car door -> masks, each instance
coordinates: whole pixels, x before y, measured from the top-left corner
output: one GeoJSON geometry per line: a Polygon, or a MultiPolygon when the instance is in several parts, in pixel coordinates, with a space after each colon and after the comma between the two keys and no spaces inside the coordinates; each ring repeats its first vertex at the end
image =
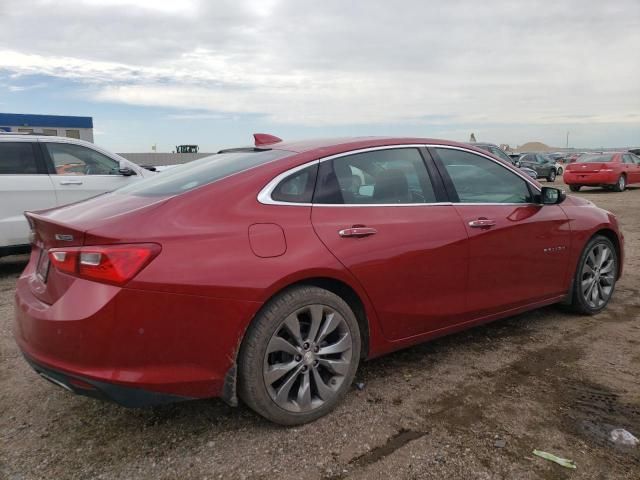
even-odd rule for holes
{"type": "Polygon", "coordinates": [[[457,322],[464,309],[467,272],[467,233],[452,204],[442,203],[446,198],[440,179],[429,174],[420,149],[415,147],[384,147],[357,153],[353,152],[321,161],[311,215],[313,226],[321,241],[354,276],[359,281],[375,307],[385,336],[391,339],[400,339],[439,329],[457,322]]]}
{"type": "Polygon", "coordinates": [[[525,305],[566,294],[570,238],[570,230],[568,218],[559,205],[541,205],[534,202],[534,195],[540,192],[524,176],[492,159],[463,149],[438,147],[431,150],[442,175],[455,208],[463,221],[469,237],[469,268],[467,304],[470,314],[479,317],[507,311],[525,305]]]}
{"type": "Polygon", "coordinates": [[[633,162],[634,162],[636,175],[635,178],[636,179],[634,183],[640,183],[640,157],[637,157],[639,156],[633,154],[629,154],[633,162]]]}
{"type": "Polygon", "coordinates": [[[538,154],[536,156],[536,160],[538,167],[538,176],[547,178],[550,175],[553,164],[543,156],[538,154]]]}
{"type": "Polygon", "coordinates": [[[627,182],[628,184],[640,182],[640,166],[635,162],[632,154],[624,154],[622,159],[624,171],[627,173],[627,182]]]}
{"type": "Polygon", "coordinates": [[[51,179],[48,174],[36,143],[33,139],[29,141],[0,141],[0,247],[8,246],[25,245],[29,244],[29,225],[24,215],[24,211],[45,209],[56,206],[56,199],[54,187],[51,179]]]}
{"type": "Polygon", "coordinates": [[[121,175],[120,170],[120,162],[88,147],[72,143],[50,142],[42,142],[43,151],[51,170],[51,177],[55,187],[59,205],[75,202],[117,189],[137,179],[137,175],[121,175]]]}

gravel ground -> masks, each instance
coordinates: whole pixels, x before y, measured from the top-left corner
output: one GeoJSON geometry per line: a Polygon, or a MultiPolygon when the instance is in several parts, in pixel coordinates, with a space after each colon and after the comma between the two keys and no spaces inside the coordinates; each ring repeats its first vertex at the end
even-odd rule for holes
{"type": "Polygon", "coordinates": [[[366,384],[362,391],[354,389],[332,414],[313,423],[289,429],[272,425],[242,406],[233,410],[218,400],[197,401],[151,409],[132,410],[73,395],[39,378],[22,359],[11,336],[14,283],[25,263],[24,256],[0,259],[0,479],[81,479],[92,478],[197,479],[205,478],[360,479],[468,479],[519,478],[640,479],[640,447],[624,449],[607,442],[609,429],[620,426],[640,436],[640,187],[621,193],[588,190],[578,194],[619,215],[628,242],[625,272],[609,307],[596,317],[579,317],[550,306],[403,351],[363,364],[356,379],[366,384]],[[572,471],[532,455],[535,448],[574,460],[578,468],[572,471]]]}

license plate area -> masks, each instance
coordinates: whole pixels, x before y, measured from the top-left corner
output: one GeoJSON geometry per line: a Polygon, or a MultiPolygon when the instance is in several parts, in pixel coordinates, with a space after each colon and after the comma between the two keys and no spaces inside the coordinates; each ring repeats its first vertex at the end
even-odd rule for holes
{"type": "Polygon", "coordinates": [[[41,248],[36,270],[36,274],[43,283],[47,282],[48,275],[50,267],[50,261],[48,253],[46,249],[41,248]]]}

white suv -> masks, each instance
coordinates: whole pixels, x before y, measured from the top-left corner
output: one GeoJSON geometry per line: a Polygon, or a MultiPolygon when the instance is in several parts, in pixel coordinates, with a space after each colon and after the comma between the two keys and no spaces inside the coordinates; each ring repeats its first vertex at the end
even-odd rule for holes
{"type": "Polygon", "coordinates": [[[29,252],[29,226],[24,215],[25,211],[45,209],[78,201],[116,189],[133,181],[156,174],[137,165],[117,155],[104,150],[90,143],[74,139],[50,136],[1,133],[0,138],[0,256],[29,252]]]}

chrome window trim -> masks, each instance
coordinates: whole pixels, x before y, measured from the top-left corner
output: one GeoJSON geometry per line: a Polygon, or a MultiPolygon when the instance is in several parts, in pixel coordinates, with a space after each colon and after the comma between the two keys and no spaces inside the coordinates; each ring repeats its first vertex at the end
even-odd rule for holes
{"type": "Polygon", "coordinates": [[[315,164],[319,164],[321,160],[317,159],[306,163],[288,170],[278,175],[269,182],[258,194],[257,199],[260,203],[267,205],[276,205],[299,206],[312,206],[312,203],[287,202],[272,200],[271,195],[281,181],[293,174],[315,164]]]}
{"type": "Polygon", "coordinates": [[[443,148],[462,151],[480,156],[493,162],[518,176],[540,193],[540,188],[523,172],[508,168],[503,162],[488,155],[461,147],[449,145],[427,144],[399,144],[364,148],[340,153],[314,160],[290,169],[274,177],[258,194],[257,199],[259,203],[266,205],[301,206],[308,207],[337,207],[341,208],[352,207],[413,207],[467,205],[492,205],[515,206],[538,205],[534,203],[500,203],[488,202],[484,203],[442,202],[418,203],[386,204],[336,204],[304,203],[277,201],[272,199],[271,195],[279,183],[287,177],[310,166],[346,156],[374,151],[404,148],[443,148]]]}

